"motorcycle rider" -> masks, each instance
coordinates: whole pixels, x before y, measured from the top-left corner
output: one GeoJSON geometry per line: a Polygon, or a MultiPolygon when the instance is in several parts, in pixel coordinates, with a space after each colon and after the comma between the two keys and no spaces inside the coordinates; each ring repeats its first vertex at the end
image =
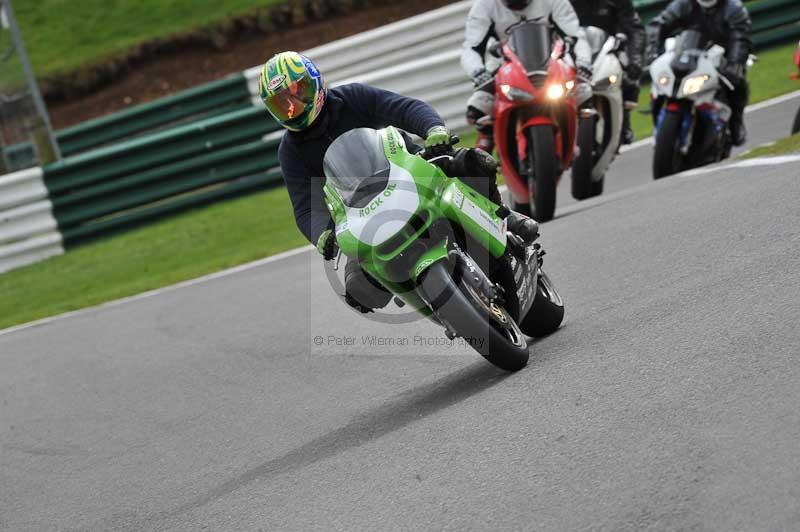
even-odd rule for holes
{"type": "MultiPolygon", "coordinates": [[[[323,162],[325,152],[337,137],[350,130],[363,127],[378,129],[392,125],[422,137],[427,151],[448,153],[451,148],[451,135],[434,109],[424,102],[387,91],[361,84],[344,85],[328,89],[318,68],[306,56],[290,51],[277,54],[265,63],[259,79],[260,96],[272,116],[286,129],[278,150],[279,161],[299,229],[327,260],[334,258],[338,251],[333,221],[322,199],[324,179],[323,162]]],[[[472,149],[457,151],[449,169],[451,175],[467,176],[463,180],[498,203],[501,199],[496,183],[496,161],[487,153],[472,149]]],[[[357,261],[348,260],[345,270],[345,300],[362,313],[387,305],[392,295],[361,269],[357,261]]],[[[538,225],[534,220],[512,212],[506,219],[508,229],[528,242],[538,236],[538,225]]],[[[415,152],[420,149],[404,134],[408,148],[415,152]]]]}
{"type": "Polygon", "coordinates": [[[692,29],[697,30],[707,39],[726,48],[725,62],[720,70],[722,75],[730,81],[733,86],[733,91],[725,87],[732,112],[729,126],[733,144],[739,146],[746,142],[746,131],[743,119],[743,114],[749,95],[749,89],[746,77],[746,69],[748,58],[752,48],[751,33],[752,24],[747,10],[739,0],[673,0],[661,13],[646,25],[648,64],[656,59],[662,42],[666,38],[683,30],[692,29]]]}
{"type": "Polygon", "coordinates": [[[579,22],[577,15],[568,0],[475,0],[469,12],[466,23],[465,36],[461,58],[462,67],[475,84],[476,90],[468,101],[467,114],[467,122],[476,126],[479,134],[476,146],[490,153],[494,150],[493,125],[476,123],[482,118],[492,113],[494,102],[494,87],[491,83],[495,73],[488,71],[484,61],[487,45],[491,37],[505,44],[509,37],[506,31],[509,27],[523,20],[548,20],[554,25],[557,32],[576,41],[572,48],[580,82],[590,83],[592,75],[591,51],[579,22]]]}
{"type": "Polygon", "coordinates": [[[637,106],[640,91],[639,82],[642,72],[645,37],[644,26],[638,14],[635,10],[631,0],[570,0],[579,18],[581,26],[596,26],[610,35],[621,33],[627,36],[627,42],[625,50],[628,61],[622,86],[624,106],[622,133],[622,140],[625,145],[633,142],[634,136],[630,121],[630,111],[637,106]]]}

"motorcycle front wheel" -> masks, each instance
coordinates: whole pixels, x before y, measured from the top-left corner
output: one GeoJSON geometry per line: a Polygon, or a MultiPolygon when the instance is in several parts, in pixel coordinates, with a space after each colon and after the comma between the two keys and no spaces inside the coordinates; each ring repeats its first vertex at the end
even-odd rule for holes
{"type": "Polygon", "coordinates": [[[593,182],[592,173],[595,161],[594,153],[597,122],[597,117],[588,117],[579,119],[577,141],[579,150],[572,167],[572,196],[577,200],[587,199],[601,194],[603,189],[603,179],[593,182]]]}
{"type": "Polygon", "coordinates": [[[564,304],[554,285],[545,272],[540,271],[537,283],[537,290],[534,302],[527,314],[520,324],[520,329],[530,337],[543,337],[555,332],[561,325],[564,315],[564,304]]]}
{"type": "Polygon", "coordinates": [[[682,114],[674,112],[667,112],[664,117],[661,127],[656,137],[655,150],[653,162],[653,178],[657,179],[671,175],[681,171],[683,162],[683,156],[680,150],[680,138],[682,118],[682,114]]]}
{"type": "Polygon", "coordinates": [[[557,168],[554,145],[554,134],[552,126],[546,125],[536,125],[528,128],[528,152],[531,172],[528,178],[529,199],[532,217],[540,222],[553,220],[556,204],[557,168]]]}
{"type": "Polygon", "coordinates": [[[522,332],[504,307],[488,300],[474,288],[462,280],[456,282],[446,266],[446,261],[439,261],[431,265],[424,274],[418,288],[421,296],[432,308],[439,320],[447,324],[474,349],[492,364],[506,371],[517,371],[525,367],[529,358],[527,343],[522,332]]]}

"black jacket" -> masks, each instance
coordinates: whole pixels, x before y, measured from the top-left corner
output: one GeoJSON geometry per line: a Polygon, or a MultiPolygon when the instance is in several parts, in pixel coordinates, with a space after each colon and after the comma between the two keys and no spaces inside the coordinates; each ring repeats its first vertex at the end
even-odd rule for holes
{"type": "Polygon", "coordinates": [[[337,137],[350,130],[362,127],[378,129],[391,125],[424,138],[429,128],[445,124],[436,111],[425,102],[361,84],[350,84],[329,89],[328,96],[323,112],[308,130],[301,132],[287,131],[284,135],[278,151],[280,165],[294,211],[297,226],[310,242],[315,244],[323,231],[332,226],[331,217],[322,200],[322,189],[324,182],[323,161],[326,150],[337,137]]]}
{"type": "Polygon", "coordinates": [[[657,50],[664,39],[683,30],[690,29],[698,30],[708,38],[726,49],[726,57],[729,63],[744,66],[752,49],[751,32],[752,25],[748,12],[739,0],[720,0],[714,10],[704,10],[693,0],[673,0],[662,13],[646,25],[647,44],[653,54],[657,50]]]}
{"type": "Polygon", "coordinates": [[[635,66],[638,71],[642,69],[645,38],[644,26],[631,0],[570,0],[579,18],[581,26],[594,26],[602,29],[609,34],[623,33],[628,37],[627,52],[630,64],[635,66]]]}

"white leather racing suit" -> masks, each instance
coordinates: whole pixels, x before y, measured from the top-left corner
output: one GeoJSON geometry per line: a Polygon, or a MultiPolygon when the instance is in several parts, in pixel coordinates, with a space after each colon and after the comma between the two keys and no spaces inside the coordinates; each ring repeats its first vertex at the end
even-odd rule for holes
{"type": "Polygon", "coordinates": [[[522,11],[513,11],[505,7],[500,0],[475,0],[467,19],[461,61],[463,68],[471,77],[484,68],[483,52],[487,41],[491,36],[504,43],[510,38],[506,32],[509,27],[523,19],[550,21],[559,33],[576,38],[574,50],[577,65],[591,66],[591,50],[586,40],[578,18],[569,0],[534,0],[522,11]]]}
{"type": "MultiPolygon", "coordinates": [[[[488,40],[492,38],[504,43],[509,39],[506,29],[523,19],[548,21],[554,26],[557,32],[575,39],[573,50],[577,67],[592,68],[591,50],[577,16],[569,0],[533,0],[524,10],[510,10],[499,0],[475,0],[469,12],[466,24],[465,37],[461,58],[462,67],[472,79],[485,70],[484,56],[488,40]]],[[[467,117],[469,122],[474,123],[476,119],[491,112],[494,100],[493,90],[477,90],[470,99],[467,117]]]]}

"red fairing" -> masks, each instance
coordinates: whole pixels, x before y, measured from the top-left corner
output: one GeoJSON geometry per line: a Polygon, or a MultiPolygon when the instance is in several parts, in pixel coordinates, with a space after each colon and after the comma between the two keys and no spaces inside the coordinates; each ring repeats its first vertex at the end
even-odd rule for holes
{"type": "Polygon", "coordinates": [[[577,105],[572,91],[567,90],[564,96],[555,100],[547,99],[547,89],[552,85],[563,85],[568,81],[576,82],[576,70],[561,58],[563,43],[558,41],[554,44],[548,65],[546,80],[541,87],[534,86],[520,61],[508,45],[503,46],[504,62],[496,74],[495,85],[494,132],[503,174],[512,194],[518,202],[527,202],[529,197],[527,178],[519,175],[519,157],[527,158],[527,128],[539,125],[549,125],[553,127],[554,143],[557,158],[561,161],[561,169],[567,169],[572,161],[576,139],[577,119],[577,105]],[[529,99],[516,99],[508,95],[514,90],[533,96],[529,99]],[[515,138],[508,138],[512,131],[515,138]]]}

